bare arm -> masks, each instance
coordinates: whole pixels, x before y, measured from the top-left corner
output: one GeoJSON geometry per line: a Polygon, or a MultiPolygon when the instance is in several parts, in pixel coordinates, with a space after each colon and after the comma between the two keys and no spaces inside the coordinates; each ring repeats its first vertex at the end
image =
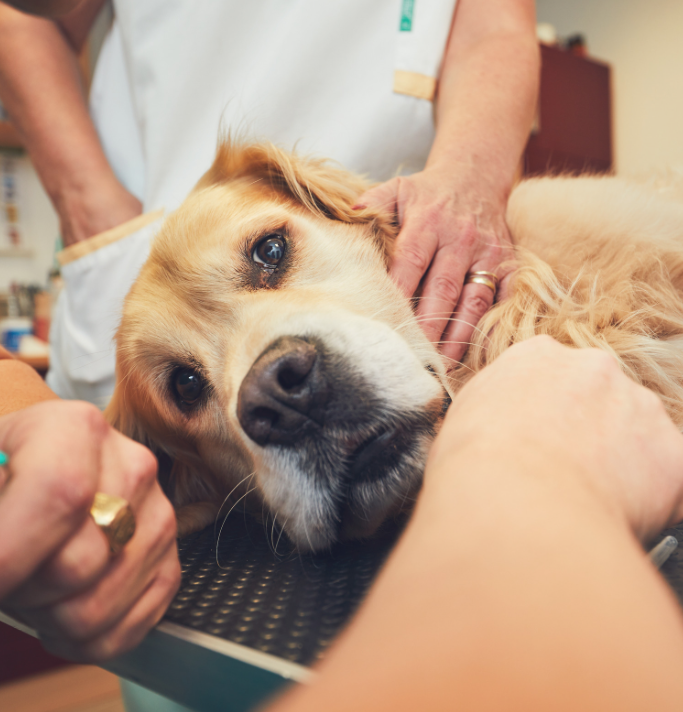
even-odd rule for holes
{"type": "Polygon", "coordinates": [[[459,1],[440,79],[436,103],[437,117],[437,133],[426,167],[446,172],[456,166],[466,167],[479,184],[481,192],[492,197],[504,205],[511,190],[521,155],[529,135],[538,91],[539,52],[535,34],[535,16],[533,3],[522,0],[491,0],[475,3],[459,1]]]}
{"type": "Polygon", "coordinates": [[[506,204],[531,125],[538,90],[539,52],[536,40],[534,4],[532,0],[459,0],[439,81],[436,103],[436,136],[424,171],[411,176],[396,178],[369,191],[358,203],[393,206],[401,228],[390,272],[407,295],[412,295],[425,276],[423,295],[418,311],[429,339],[441,344],[444,355],[457,360],[462,358],[475,325],[493,302],[494,294],[488,287],[475,284],[463,285],[467,272],[484,271],[495,273],[502,281],[499,292],[504,293],[509,268],[500,265],[512,258],[511,243],[504,217],[506,204]]]}
{"type": "Polygon", "coordinates": [[[77,62],[76,50],[86,35],[83,19],[93,19],[103,0],[87,0],[73,14],[62,19],[64,31],[53,21],[27,15],[0,2],[0,97],[21,136],[39,175],[59,215],[65,245],[72,244],[126,221],[141,212],[140,202],[119,183],[107,161],[88,113],[77,62]]]}
{"type": "Polygon", "coordinates": [[[28,365],[17,360],[4,348],[0,347],[0,384],[2,384],[2,398],[0,402],[0,416],[22,409],[36,403],[57,398],[56,394],[49,388],[35,370],[28,365]]]}
{"type": "Polygon", "coordinates": [[[425,485],[415,515],[361,611],[319,670],[319,682],[291,691],[271,712],[318,710],[524,710],[679,710],[683,687],[683,618],[674,597],[646,558],[636,537],[647,539],[664,526],[683,517],[683,441],[654,395],[628,381],[605,353],[569,351],[551,341],[535,341],[514,348],[474,379],[454,402],[427,468],[425,485]]]}

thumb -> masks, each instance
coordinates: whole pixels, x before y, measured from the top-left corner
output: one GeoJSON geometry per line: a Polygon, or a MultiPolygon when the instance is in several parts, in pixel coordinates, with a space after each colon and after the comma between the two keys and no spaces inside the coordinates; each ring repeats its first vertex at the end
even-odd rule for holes
{"type": "Polygon", "coordinates": [[[381,210],[385,212],[395,214],[397,210],[398,178],[394,178],[386,182],[381,183],[364,192],[358,199],[353,207],[356,210],[369,208],[381,210]]]}

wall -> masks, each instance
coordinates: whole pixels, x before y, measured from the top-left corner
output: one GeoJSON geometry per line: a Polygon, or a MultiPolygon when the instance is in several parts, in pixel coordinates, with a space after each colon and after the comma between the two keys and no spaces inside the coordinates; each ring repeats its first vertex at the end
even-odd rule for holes
{"type": "Polygon", "coordinates": [[[623,174],[641,173],[671,165],[683,166],[683,40],[683,2],[678,0],[537,0],[538,21],[553,23],[561,37],[579,32],[586,36],[590,55],[612,64],[614,122],[614,145],[617,171],[623,174]]]}
{"type": "Polygon", "coordinates": [[[7,292],[11,282],[46,284],[48,272],[53,262],[55,240],[59,234],[58,220],[47,196],[42,188],[35,172],[25,154],[16,159],[18,192],[17,198],[23,242],[22,246],[32,251],[33,257],[0,257],[0,292],[7,292]]]}

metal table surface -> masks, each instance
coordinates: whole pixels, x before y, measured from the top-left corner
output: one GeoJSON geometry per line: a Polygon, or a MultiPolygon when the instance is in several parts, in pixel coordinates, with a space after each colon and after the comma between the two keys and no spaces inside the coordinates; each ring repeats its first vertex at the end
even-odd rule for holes
{"type": "MultiPolygon", "coordinates": [[[[107,669],[199,712],[239,712],[253,708],[290,682],[305,682],[313,675],[308,667],[319,658],[359,605],[396,541],[398,528],[389,529],[371,540],[343,544],[326,553],[299,555],[275,533],[245,516],[232,516],[223,529],[217,544],[213,527],[178,542],[183,571],[181,586],[162,623],[137,648],[105,665],[107,669]]],[[[663,532],[674,535],[682,544],[661,569],[683,606],[683,526],[663,532]]]]}
{"type": "MultiPolygon", "coordinates": [[[[283,540],[264,526],[240,515],[227,522],[216,547],[213,527],[180,542],[179,546],[183,572],[183,583],[160,628],[193,649],[173,650],[176,644],[165,643],[166,660],[156,663],[161,669],[160,675],[150,675],[149,661],[136,660],[126,670],[118,669],[121,674],[201,712],[249,710],[290,681],[304,682],[311,676],[308,667],[318,659],[358,606],[390,552],[399,533],[395,527],[370,540],[339,545],[330,552],[313,555],[296,555],[283,540]],[[173,665],[179,666],[176,674],[168,674],[173,665]]],[[[662,533],[672,534],[682,543],[661,569],[683,606],[683,526],[662,533]]]]}
{"type": "Polygon", "coordinates": [[[200,712],[236,712],[250,709],[289,682],[304,682],[312,677],[309,668],[321,655],[358,606],[395,543],[400,529],[392,525],[375,538],[337,545],[331,551],[318,554],[298,554],[279,533],[243,514],[229,516],[221,530],[211,527],[178,542],[183,574],[181,586],[161,623],[137,649],[106,665],[107,669],[200,712]]]}

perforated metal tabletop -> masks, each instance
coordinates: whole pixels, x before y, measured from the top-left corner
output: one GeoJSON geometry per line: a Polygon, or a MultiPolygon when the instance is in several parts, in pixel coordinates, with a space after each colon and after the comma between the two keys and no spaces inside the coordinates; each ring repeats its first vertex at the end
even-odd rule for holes
{"type": "MultiPolygon", "coordinates": [[[[182,584],[162,623],[134,650],[105,665],[107,669],[159,693],[197,712],[244,712],[255,708],[291,681],[305,682],[312,675],[308,666],[319,658],[359,605],[390,552],[400,532],[397,526],[370,540],[343,544],[326,553],[300,556],[263,525],[239,515],[228,521],[218,540],[212,527],[178,543],[183,571],[182,584]]],[[[683,607],[683,525],[662,532],[662,537],[671,534],[682,543],[660,569],[683,607]]],[[[20,623],[0,614],[4,622],[36,635],[20,623]]]]}
{"type": "Polygon", "coordinates": [[[252,519],[240,515],[228,520],[219,537],[212,527],[179,543],[183,574],[182,586],[166,615],[166,620],[303,665],[309,665],[317,659],[348,620],[361,601],[388,555],[398,535],[398,526],[391,526],[376,538],[337,545],[330,551],[318,554],[298,554],[284,538],[252,519]]]}
{"type": "MultiPolygon", "coordinates": [[[[306,667],[318,660],[363,599],[400,533],[397,526],[370,540],[337,545],[332,551],[313,555],[299,555],[263,525],[241,515],[228,520],[216,545],[216,534],[212,527],[179,543],[183,573],[182,585],[160,628],[147,638],[143,646],[111,669],[202,712],[250,710],[290,681],[305,681],[310,673],[306,667]]],[[[682,544],[661,569],[683,606],[683,526],[662,533],[674,535],[682,544]]]]}
{"type": "MultiPolygon", "coordinates": [[[[338,545],[332,551],[314,555],[298,555],[261,524],[238,515],[225,526],[216,547],[213,527],[180,542],[180,554],[183,570],[182,586],[166,615],[166,620],[304,665],[309,665],[318,659],[358,606],[389,553],[398,535],[396,527],[375,539],[338,545]]],[[[683,605],[683,527],[665,532],[673,534],[682,544],[663,566],[662,571],[683,605]]]]}
{"type": "Polygon", "coordinates": [[[298,554],[284,536],[245,515],[232,515],[218,532],[212,527],[178,542],[183,574],[181,586],[161,625],[148,636],[140,647],[105,666],[110,670],[200,712],[241,712],[253,708],[290,681],[304,682],[311,677],[308,667],[320,657],[360,604],[400,534],[399,523],[388,524],[382,533],[368,540],[343,543],[324,553],[298,554]]]}

